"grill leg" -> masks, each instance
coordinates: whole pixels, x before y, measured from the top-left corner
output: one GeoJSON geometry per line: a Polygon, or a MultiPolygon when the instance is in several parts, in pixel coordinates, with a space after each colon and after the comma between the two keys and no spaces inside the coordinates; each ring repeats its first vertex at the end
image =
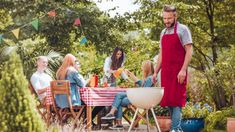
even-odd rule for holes
{"type": "Polygon", "coordinates": [[[150,130],[149,126],[149,122],[148,109],[144,110],[146,111],[146,117],[147,123],[146,121],[147,125],[147,131],[149,132],[150,130]]]}
{"type": "Polygon", "coordinates": [[[151,108],[152,114],[154,118],[154,119],[158,132],[161,132],[157,119],[155,114],[153,108],[151,108]]]}
{"type": "Polygon", "coordinates": [[[132,128],[136,118],[137,114],[139,110],[138,107],[135,112],[134,116],[132,120],[131,125],[129,128],[128,132],[130,132],[132,128]]]}

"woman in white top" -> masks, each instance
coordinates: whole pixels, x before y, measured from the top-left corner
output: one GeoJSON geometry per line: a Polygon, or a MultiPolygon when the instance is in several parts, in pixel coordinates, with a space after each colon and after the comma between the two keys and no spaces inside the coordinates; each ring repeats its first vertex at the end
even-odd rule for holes
{"type": "MultiPolygon", "coordinates": [[[[116,47],[113,52],[112,56],[106,58],[105,60],[104,69],[105,77],[105,81],[107,81],[109,85],[109,86],[114,87],[116,86],[116,79],[113,74],[117,71],[119,67],[120,68],[124,66],[125,56],[122,48],[116,47]]],[[[122,72],[121,75],[123,79],[128,80],[128,76],[124,73],[126,72],[122,72]]]]}

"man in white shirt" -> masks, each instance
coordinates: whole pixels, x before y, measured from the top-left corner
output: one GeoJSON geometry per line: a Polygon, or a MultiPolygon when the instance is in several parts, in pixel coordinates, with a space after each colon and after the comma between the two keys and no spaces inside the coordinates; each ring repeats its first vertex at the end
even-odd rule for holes
{"type": "Polygon", "coordinates": [[[30,81],[39,98],[42,103],[45,103],[46,94],[46,90],[49,86],[50,88],[50,81],[52,81],[52,78],[46,73],[45,72],[46,68],[47,70],[48,61],[47,57],[43,56],[39,56],[37,60],[37,70],[31,77],[30,81]]]}

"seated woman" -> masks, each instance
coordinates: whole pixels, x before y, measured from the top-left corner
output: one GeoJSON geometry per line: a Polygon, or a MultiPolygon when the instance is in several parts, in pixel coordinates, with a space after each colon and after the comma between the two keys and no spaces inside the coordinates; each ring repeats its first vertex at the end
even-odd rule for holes
{"type": "MultiPolygon", "coordinates": [[[[71,54],[67,54],[64,58],[62,64],[58,70],[56,74],[56,78],[59,80],[69,80],[70,82],[70,83],[71,101],[73,106],[77,106],[81,105],[80,92],[79,94],[78,87],[81,88],[82,88],[85,86],[85,82],[83,78],[78,72],[77,70],[78,66],[76,62],[78,62],[78,61],[75,56],[74,56],[71,54]]],[[[67,96],[65,95],[57,95],[56,98],[56,103],[58,107],[63,108],[69,107],[68,101],[67,100],[67,96]]]]}
{"type": "MultiPolygon", "coordinates": [[[[71,54],[67,54],[64,58],[62,65],[61,65],[56,74],[56,78],[59,80],[69,80],[70,82],[70,88],[72,105],[74,106],[78,106],[82,104],[85,104],[81,101],[80,97],[80,93],[77,87],[82,88],[84,88],[88,83],[89,85],[89,80],[87,81],[85,81],[83,77],[78,71],[80,68],[80,64],[76,57],[71,54]]],[[[58,107],[63,108],[69,107],[69,105],[67,101],[67,96],[65,95],[57,95],[56,98],[56,103],[58,107]]],[[[95,125],[95,124],[93,121],[93,120],[98,113],[102,108],[101,106],[97,106],[99,107],[95,107],[92,112],[92,124],[95,125]]],[[[86,113],[85,111],[87,110],[84,110],[85,114],[86,113]]]]}
{"type": "MultiPolygon", "coordinates": [[[[106,116],[102,117],[103,120],[108,120],[117,118],[116,119],[116,124],[117,124],[113,129],[123,128],[121,118],[122,120],[122,115],[123,115],[122,111],[122,107],[125,107],[129,105],[130,103],[129,98],[128,100],[126,92],[119,92],[115,97],[114,101],[112,105],[112,109],[110,111],[106,116]],[[115,117],[114,115],[115,113],[115,117]]],[[[152,87],[153,85],[152,78],[152,74],[153,76],[154,70],[153,63],[151,61],[147,60],[142,62],[142,71],[143,75],[142,80],[138,79],[134,74],[127,70],[126,71],[127,75],[130,76],[131,80],[132,78],[136,84],[140,87],[152,87]]]]}

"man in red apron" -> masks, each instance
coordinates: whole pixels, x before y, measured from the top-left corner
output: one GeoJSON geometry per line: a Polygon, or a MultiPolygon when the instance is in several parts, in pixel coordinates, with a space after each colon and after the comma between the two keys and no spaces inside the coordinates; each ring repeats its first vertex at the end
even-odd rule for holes
{"type": "Polygon", "coordinates": [[[183,25],[176,21],[177,17],[176,16],[176,7],[168,5],[163,8],[163,20],[166,28],[162,32],[160,38],[160,50],[156,68],[155,69],[155,73],[153,76],[153,80],[155,80],[158,73],[161,68],[161,85],[164,89],[164,93],[163,98],[161,102],[162,107],[168,106],[170,109],[171,117],[172,121],[171,130],[176,132],[181,131],[180,125],[182,116],[181,111],[182,107],[184,107],[186,102],[186,91],[187,73],[187,69],[192,56],[192,39],[191,34],[187,26],[183,25]]]}

